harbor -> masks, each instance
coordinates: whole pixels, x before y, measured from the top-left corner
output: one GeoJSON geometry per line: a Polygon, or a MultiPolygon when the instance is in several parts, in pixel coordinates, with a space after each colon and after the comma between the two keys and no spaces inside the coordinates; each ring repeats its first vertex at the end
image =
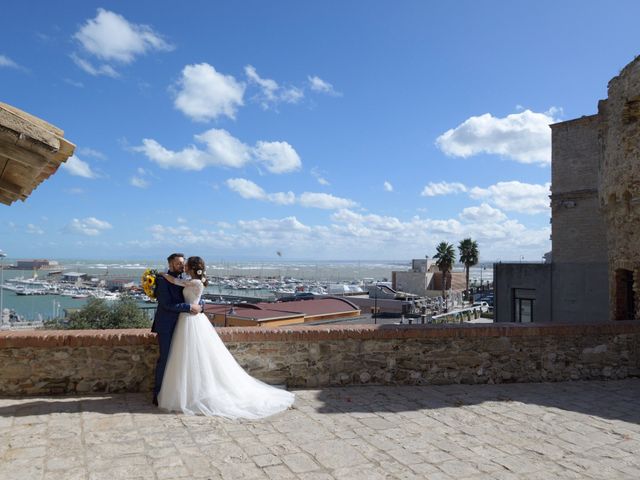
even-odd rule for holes
{"type": "MultiPolygon", "coordinates": [[[[141,308],[153,314],[155,303],[140,289],[140,277],[147,267],[162,270],[163,265],[140,261],[124,262],[106,262],[83,260],[65,260],[45,262],[39,259],[39,268],[28,270],[15,268],[18,261],[8,262],[13,268],[5,266],[3,273],[4,280],[2,284],[4,313],[4,324],[17,328],[37,328],[46,320],[63,318],[70,312],[82,308],[90,299],[97,298],[110,302],[116,301],[124,295],[134,298],[141,308]]],[[[207,273],[210,282],[203,296],[206,303],[229,305],[247,303],[271,302],[281,299],[296,299],[330,295],[337,296],[366,297],[372,285],[391,288],[391,272],[398,269],[406,269],[409,262],[366,262],[362,261],[342,262],[229,262],[220,261],[209,265],[207,273]]],[[[480,266],[471,269],[472,285],[491,280],[491,268],[480,266]]],[[[34,266],[33,261],[25,261],[19,265],[34,266]]],[[[371,307],[363,304],[364,311],[369,312],[371,307]]]]}

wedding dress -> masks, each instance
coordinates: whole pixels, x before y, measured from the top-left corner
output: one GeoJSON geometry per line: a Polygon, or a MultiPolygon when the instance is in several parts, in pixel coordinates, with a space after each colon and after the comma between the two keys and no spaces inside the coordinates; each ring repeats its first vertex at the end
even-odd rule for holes
{"type": "MultiPolygon", "coordinates": [[[[200,415],[255,419],[272,415],[290,407],[294,401],[294,394],[285,390],[271,386],[252,377],[239,365],[221,340],[212,324],[204,313],[193,315],[187,312],[180,314],[172,339],[171,347],[158,399],[159,406],[167,410],[200,415]]],[[[198,303],[204,289],[203,282],[196,280],[176,280],[178,284],[184,286],[183,294],[186,302],[191,304],[198,303]]]]}

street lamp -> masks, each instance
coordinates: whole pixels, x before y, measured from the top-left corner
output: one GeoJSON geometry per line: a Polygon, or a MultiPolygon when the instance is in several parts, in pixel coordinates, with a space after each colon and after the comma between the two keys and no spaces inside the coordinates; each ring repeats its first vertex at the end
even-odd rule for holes
{"type": "Polygon", "coordinates": [[[374,310],[374,317],[373,315],[374,320],[374,324],[377,324],[377,304],[378,294],[379,292],[377,282],[376,283],[375,287],[374,310]]]}
{"type": "Polygon", "coordinates": [[[0,325],[2,325],[4,321],[4,316],[3,293],[4,287],[3,268],[3,264],[4,258],[8,255],[0,250],[0,325]]]}
{"type": "Polygon", "coordinates": [[[230,309],[227,311],[225,308],[225,315],[224,326],[227,327],[228,325],[228,315],[235,315],[236,313],[234,304],[232,304],[230,309]]]}

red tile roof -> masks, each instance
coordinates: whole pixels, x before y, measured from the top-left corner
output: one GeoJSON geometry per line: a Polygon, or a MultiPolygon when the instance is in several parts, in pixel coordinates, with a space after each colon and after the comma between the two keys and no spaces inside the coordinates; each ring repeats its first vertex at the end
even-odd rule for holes
{"type": "Polygon", "coordinates": [[[360,312],[360,308],[348,300],[338,297],[323,297],[315,299],[270,303],[266,302],[262,302],[255,304],[245,304],[233,306],[234,314],[228,314],[232,307],[229,305],[205,305],[205,313],[223,315],[226,313],[230,316],[238,318],[245,318],[263,322],[271,320],[296,317],[300,316],[309,317],[335,315],[343,313],[352,315],[360,312]]]}

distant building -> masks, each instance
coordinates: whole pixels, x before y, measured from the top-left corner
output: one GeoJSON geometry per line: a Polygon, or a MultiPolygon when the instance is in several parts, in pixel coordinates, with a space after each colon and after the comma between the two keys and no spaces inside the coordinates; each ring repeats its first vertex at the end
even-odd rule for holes
{"type": "Polygon", "coordinates": [[[37,270],[43,268],[54,268],[59,266],[58,262],[52,261],[45,259],[27,259],[23,260],[17,260],[16,264],[15,269],[20,270],[37,270]]]}
{"type": "Polygon", "coordinates": [[[77,272],[64,272],[62,275],[62,280],[68,282],[75,282],[79,280],[83,280],[87,278],[89,276],[85,273],[77,272]]]}
{"type": "Polygon", "coordinates": [[[552,253],[545,255],[545,264],[496,264],[494,268],[495,306],[495,320],[500,322],[519,321],[586,322],[608,319],[640,319],[640,180],[640,57],[634,60],[609,82],[607,99],[599,102],[597,114],[551,125],[552,137],[552,185],[551,189],[552,229],[552,253]]]}
{"type": "Polygon", "coordinates": [[[108,277],[100,281],[104,283],[104,287],[111,290],[116,289],[129,288],[135,286],[136,284],[131,278],[125,276],[119,277],[113,276],[115,277],[108,277]]]}
{"type": "MultiPolygon", "coordinates": [[[[442,295],[442,289],[443,277],[433,259],[413,259],[411,269],[407,271],[392,271],[392,288],[397,291],[413,294],[422,297],[428,296],[433,297],[442,295]]],[[[450,272],[447,276],[445,290],[452,289],[458,291],[464,290],[466,286],[466,278],[464,273],[458,272],[450,272]]]]}

